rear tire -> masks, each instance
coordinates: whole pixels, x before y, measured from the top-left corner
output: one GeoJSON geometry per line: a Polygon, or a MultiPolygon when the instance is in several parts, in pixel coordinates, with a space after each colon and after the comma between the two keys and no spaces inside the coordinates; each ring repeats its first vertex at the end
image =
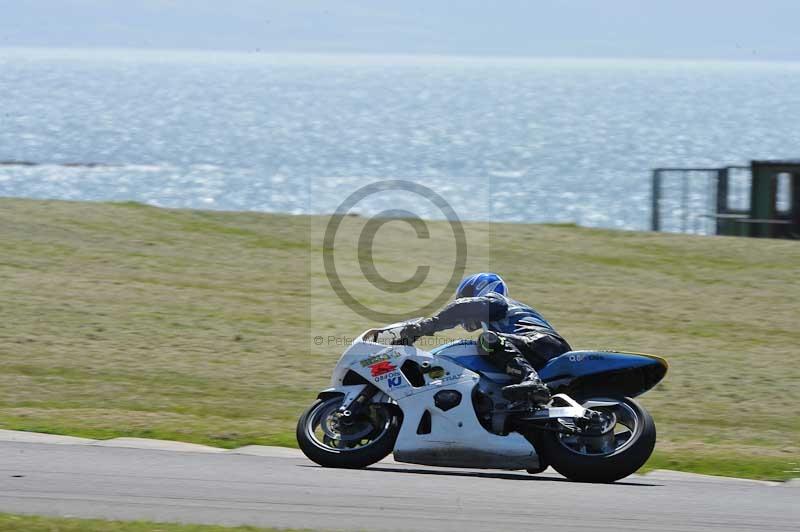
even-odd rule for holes
{"type": "Polygon", "coordinates": [[[364,468],[381,460],[392,452],[400,427],[400,419],[395,406],[381,403],[382,407],[387,409],[388,420],[374,439],[365,445],[357,448],[337,449],[325,441],[320,441],[314,432],[314,425],[324,421],[317,418],[342,401],[342,397],[338,396],[325,399],[318,399],[303,413],[298,422],[296,433],[297,440],[300,448],[307,457],[316,463],[324,467],[341,468],[364,468]]]}
{"type": "Polygon", "coordinates": [[[610,483],[631,475],[646,463],[653,451],[656,440],[656,428],[652,416],[633,399],[624,398],[621,404],[635,413],[637,420],[635,430],[631,431],[630,442],[611,453],[589,455],[574,451],[562,442],[560,433],[544,433],[538,442],[540,451],[556,471],[574,482],[610,483]]]}

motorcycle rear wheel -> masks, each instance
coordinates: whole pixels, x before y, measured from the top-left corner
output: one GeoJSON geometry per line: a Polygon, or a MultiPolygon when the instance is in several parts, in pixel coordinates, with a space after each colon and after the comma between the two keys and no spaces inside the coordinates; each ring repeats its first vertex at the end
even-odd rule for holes
{"type": "Polygon", "coordinates": [[[400,419],[395,409],[390,405],[383,403],[371,403],[364,413],[346,424],[338,417],[338,410],[343,400],[342,396],[316,400],[303,414],[298,421],[296,436],[300,448],[307,457],[323,467],[342,468],[364,468],[381,460],[392,452],[400,427],[400,419]]]}
{"type": "Polygon", "coordinates": [[[592,408],[614,415],[615,428],[605,437],[577,437],[554,432],[544,433],[538,440],[539,450],[556,471],[573,481],[599,483],[610,483],[628,476],[638,470],[649,458],[654,448],[656,440],[656,428],[652,416],[634,400],[626,397],[620,400],[619,404],[613,407],[592,408]]]}

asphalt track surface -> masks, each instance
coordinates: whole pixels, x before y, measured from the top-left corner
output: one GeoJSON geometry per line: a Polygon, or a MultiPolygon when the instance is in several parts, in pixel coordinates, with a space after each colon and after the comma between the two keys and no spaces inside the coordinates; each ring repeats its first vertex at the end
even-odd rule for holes
{"type": "Polygon", "coordinates": [[[234,525],[238,524],[331,530],[404,531],[530,531],[534,530],[587,531],[723,530],[794,531],[800,530],[800,492],[796,481],[784,484],[700,476],[665,471],[633,476],[614,485],[593,485],[568,482],[554,473],[532,476],[525,473],[434,468],[383,462],[364,470],[321,469],[294,450],[254,447],[225,452],[198,446],[183,447],[132,440],[97,442],[67,439],[58,443],[34,443],[30,441],[0,441],[0,512],[47,515],[234,525]]]}

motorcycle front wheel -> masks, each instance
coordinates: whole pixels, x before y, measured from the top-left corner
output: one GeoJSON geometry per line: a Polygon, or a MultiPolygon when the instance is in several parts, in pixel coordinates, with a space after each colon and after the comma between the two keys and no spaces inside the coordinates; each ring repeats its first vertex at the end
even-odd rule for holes
{"type": "Polygon", "coordinates": [[[609,424],[609,429],[601,436],[588,436],[551,432],[543,434],[538,440],[539,450],[556,471],[572,480],[581,482],[610,483],[628,476],[638,470],[649,458],[654,448],[656,440],[656,428],[652,416],[634,400],[626,397],[614,406],[593,407],[592,410],[601,412],[609,424]]]}
{"type": "Polygon", "coordinates": [[[323,467],[346,468],[364,468],[381,460],[392,452],[400,427],[400,417],[393,406],[385,403],[371,403],[358,415],[345,418],[338,412],[343,400],[342,396],[316,400],[303,414],[298,421],[296,436],[300,448],[307,457],[323,467]]]}

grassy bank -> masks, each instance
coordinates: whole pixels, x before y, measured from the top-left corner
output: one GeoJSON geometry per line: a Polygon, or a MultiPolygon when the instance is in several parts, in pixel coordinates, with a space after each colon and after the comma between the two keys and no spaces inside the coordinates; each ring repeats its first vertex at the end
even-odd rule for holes
{"type": "MultiPolygon", "coordinates": [[[[269,528],[269,529],[245,526],[241,527],[232,527],[144,522],[129,522],[86,519],[39,517],[5,514],[0,514],[0,532],[17,532],[21,531],[32,532],[279,532],[278,529],[269,528]]],[[[279,529],[283,532],[293,532],[285,529],[279,529]]]]}
{"type": "MultiPolygon", "coordinates": [[[[0,427],[96,437],[135,436],[174,439],[231,447],[252,443],[294,445],[293,426],[298,415],[326,383],[342,346],[327,345],[327,338],[353,335],[377,323],[353,314],[334,296],[318,263],[323,249],[317,237],[323,219],[282,215],[165,210],[134,204],[103,204],[1,199],[0,214],[0,427]],[[314,345],[317,335],[326,339],[326,345],[314,345]]],[[[642,400],[658,422],[660,444],[654,462],[674,468],[769,478],[799,476],[800,370],[797,364],[800,250],[797,242],[682,236],[597,230],[565,226],[468,224],[470,269],[492,268],[508,279],[514,296],[538,307],[577,348],[614,348],[663,354],[672,364],[667,380],[642,400]]],[[[431,224],[431,241],[419,241],[407,225],[393,222],[381,228],[376,241],[376,267],[385,276],[402,280],[420,264],[452,263],[445,224],[431,224]]],[[[339,258],[338,268],[348,287],[368,304],[386,304],[387,298],[364,281],[354,253],[339,258]]],[[[352,216],[342,226],[342,249],[354,248],[363,220],[352,216]]],[[[411,296],[399,296],[387,308],[412,308],[411,296]]],[[[432,286],[445,282],[450,270],[430,275],[432,286]]]]}

